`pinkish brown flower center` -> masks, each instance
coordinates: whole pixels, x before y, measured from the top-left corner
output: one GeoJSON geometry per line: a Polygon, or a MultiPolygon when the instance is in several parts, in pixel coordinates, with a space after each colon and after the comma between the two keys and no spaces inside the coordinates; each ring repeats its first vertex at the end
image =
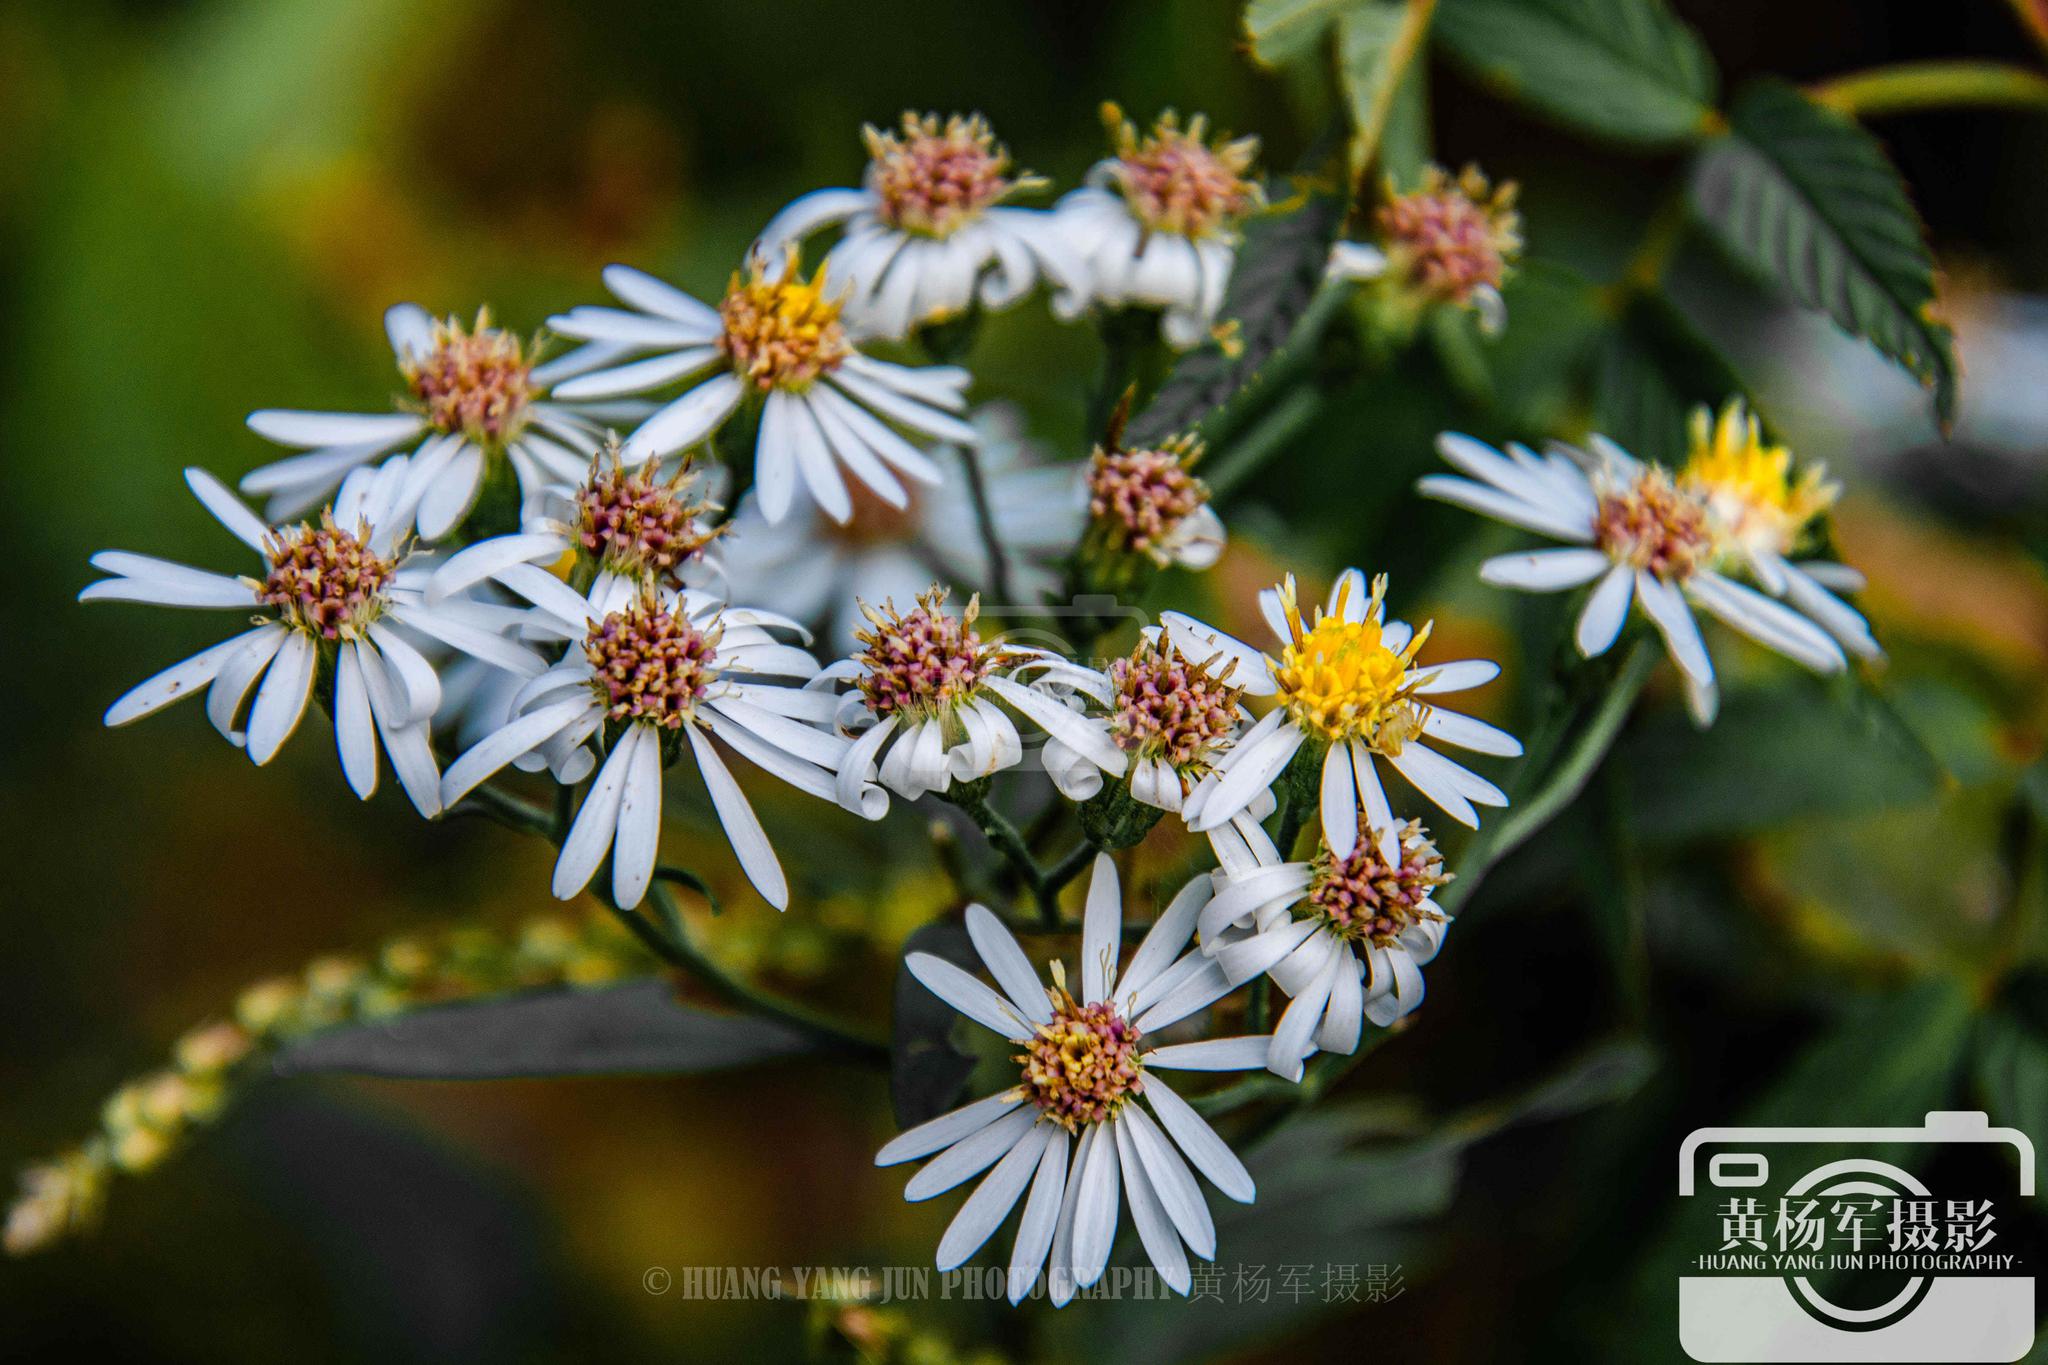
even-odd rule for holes
{"type": "Polygon", "coordinates": [[[1468,167],[1454,181],[1439,168],[1430,166],[1420,189],[1393,199],[1378,211],[1378,222],[1387,239],[1389,254],[1411,284],[1429,298],[1465,305],[1480,288],[1498,289],[1521,248],[1518,213],[1513,207],[1518,188],[1510,181],[1496,188],[1474,167],[1468,167]]]}
{"type": "Polygon", "coordinates": [[[981,117],[950,116],[942,126],[936,114],[921,117],[905,112],[899,132],[884,133],[870,125],[862,131],[871,159],[867,183],[879,200],[878,215],[886,225],[916,235],[945,239],[1017,190],[1030,179],[1009,177],[1010,158],[981,117]]]}
{"type": "Polygon", "coordinates": [[[1390,866],[1380,850],[1378,837],[1361,815],[1357,843],[1350,857],[1337,860],[1326,847],[1315,858],[1306,904],[1309,913],[1346,941],[1390,947],[1401,933],[1421,923],[1440,921],[1444,918],[1428,901],[1434,889],[1449,880],[1435,846],[1425,837],[1419,822],[1410,822],[1400,831],[1399,866],[1390,866]]]}
{"type": "Polygon", "coordinates": [[[337,526],[330,512],[323,514],[319,525],[304,524],[273,532],[265,548],[271,566],[259,590],[259,601],[278,610],[282,621],[293,628],[328,640],[360,638],[387,608],[385,593],[396,567],[396,560],[375,554],[367,545],[368,527],[352,532],[337,526]]]}
{"type": "Polygon", "coordinates": [[[1138,1030],[1110,1001],[1081,1006],[1060,986],[1048,992],[1055,1013],[1051,1022],[1039,1026],[1016,1059],[1022,1066],[1024,1092],[1046,1117],[1071,1132],[1114,1118],[1131,1096],[1143,1092],[1138,1030]]]}
{"type": "Polygon", "coordinates": [[[576,534],[583,549],[600,565],[615,573],[666,580],[714,540],[719,530],[703,527],[698,520],[707,506],[686,496],[687,467],[664,481],[653,477],[651,464],[629,472],[616,463],[600,464],[576,494],[576,534]]]}
{"type": "Polygon", "coordinates": [[[518,435],[527,422],[529,405],[539,393],[531,378],[531,366],[519,337],[490,325],[488,310],[483,310],[471,329],[450,321],[435,324],[432,348],[423,356],[409,357],[400,365],[406,381],[432,427],[443,434],[461,434],[482,445],[496,447],[518,435]]]}
{"type": "Polygon", "coordinates": [[[1191,662],[1162,640],[1146,640],[1130,656],[1113,661],[1109,674],[1115,690],[1115,708],[1111,718],[1111,737],[1123,750],[1162,760],[1179,772],[1204,764],[1211,749],[1227,740],[1235,727],[1240,690],[1220,683],[1200,664],[1191,662]]]}
{"type": "Polygon", "coordinates": [[[1600,494],[1594,521],[1595,543],[1615,560],[1646,570],[1663,580],[1683,579],[1709,555],[1712,547],[1705,505],[1696,495],[1680,488],[1664,470],[1654,467],[1643,474],[1631,487],[1600,494]]]}
{"type": "Polygon", "coordinates": [[[898,614],[892,604],[879,609],[861,605],[871,627],[856,636],[866,649],[855,657],[865,670],[858,684],[873,714],[883,719],[906,711],[925,718],[941,717],[979,688],[994,664],[994,650],[982,642],[973,625],[979,613],[978,597],[970,600],[962,616],[947,616],[942,609],[946,593],[936,588],[920,597],[914,611],[898,614]]]}
{"type": "Polygon", "coordinates": [[[591,627],[584,640],[585,655],[595,672],[593,686],[612,721],[636,721],[676,730],[692,717],[696,704],[705,696],[713,680],[718,630],[702,631],[649,595],[591,627]]]}
{"type": "Polygon", "coordinates": [[[1091,517],[1123,548],[1163,563],[1169,558],[1166,546],[1183,521],[1209,500],[1209,488],[1189,471],[1202,452],[1201,443],[1190,436],[1168,441],[1157,449],[1095,450],[1088,475],[1091,517]]]}
{"type": "Polygon", "coordinates": [[[1115,105],[1106,105],[1103,114],[1113,133],[1115,159],[1110,172],[1133,215],[1149,230],[1197,239],[1228,233],[1263,201],[1259,186],[1246,175],[1257,156],[1258,138],[1208,141],[1206,116],[1196,115],[1183,131],[1175,113],[1167,111],[1143,137],[1115,105]]]}

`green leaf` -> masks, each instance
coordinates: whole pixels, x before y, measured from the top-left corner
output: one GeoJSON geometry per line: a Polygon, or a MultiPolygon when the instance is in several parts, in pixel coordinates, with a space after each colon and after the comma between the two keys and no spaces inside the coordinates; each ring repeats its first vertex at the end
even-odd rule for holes
{"type": "Polygon", "coordinates": [[[936,1116],[952,1105],[975,1068],[976,1058],[955,1045],[951,1038],[959,1014],[920,982],[900,962],[916,951],[932,954],[973,973],[981,967],[965,928],[960,922],[945,920],[922,925],[905,939],[894,986],[891,1046],[891,1099],[899,1127],[907,1129],[936,1116]]]}
{"type": "Polygon", "coordinates": [[[1251,0],[1244,10],[1244,29],[1254,58],[1268,67],[1277,67],[1315,56],[1316,49],[1332,24],[1361,0],[1251,0]]]}
{"type": "Polygon", "coordinates": [[[1743,389],[1723,358],[1682,313],[1662,294],[1631,294],[1613,328],[1600,342],[1594,364],[1594,426],[1639,457],[1677,467],[1687,456],[1687,417],[1699,404],[1717,405],[1743,389]]]}
{"type": "Polygon", "coordinates": [[[1666,145],[1698,139],[1712,126],[1716,79],[1710,58],[1696,35],[1658,0],[1443,0],[1435,19],[1435,31],[1446,50],[1480,80],[1507,96],[1588,132],[1636,145],[1666,145]]]}
{"type": "MultiPolygon", "coordinates": [[[[2014,1128],[2032,1135],[2048,1134],[2048,1039],[2031,1020],[2006,1007],[1998,1007],[1983,1017],[1973,1044],[1972,1071],[1974,1085],[1994,1125],[2014,1128]]],[[[2037,1183],[2037,1197],[2048,1202],[2048,1188],[2037,1183]]]]}
{"type": "Polygon", "coordinates": [[[1208,342],[1183,356],[1150,404],[1129,423],[1128,440],[1139,443],[1155,442],[1179,432],[1191,430],[1245,389],[1288,342],[1315,299],[1345,208],[1344,195],[1327,189],[1316,189],[1293,211],[1259,218],[1248,224],[1221,310],[1222,319],[1240,324],[1234,355],[1208,342]]]}
{"type": "Polygon", "coordinates": [[[1379,0],[1366,0],[1346,8],[1337,19],[1337,58],[1352,130],[1351,169],[1354,179],[1375,164],[1404,186],[1417,182],[1428,159],[1428,124],[1423,60],[1408,60],[1399,72],[1393,70],[1395,41],[1407,19],[1407,7],[1379,0]],[[1374,131],[1371,146],[1364,141],[1365,130],[1380,116],[1376,110],[1381,100],[1390,100],[1382,123],[1374,131]],[[1387,86],[1396,80],[1398,84],[1390,95],[1387,86]]]}
{"type": "Polygon", "coordinates": [[[1932,798],[1946,779],[1939,764],[1893,710],[1848,680],[1830,684],[1804,682],[1731,695],[1713,729],[1702,732],[1671,710],[1645,719],[1617,746],[1612,762],[1632,793],[1635,832],[1646,844],[1753,833],[1783,821],[1818,815],[1840,816],[1915,805],[1932,798]]]}
{"type": "Polygon", "coordinates": [[[1957,378],[1951,331],[1932,317],[1934,265],[1921,224],[1901,180],[1878,141],[1851,121],[1778,82],[1759,82],[1743,92],[1731,113],[1731,131],[1701,156],[1691,184],[1695,205],[1736,258],[1808,307],[1823,312],[1847,332],[1865,339],[1932,389],[1936,416],[1945,424],[1954,416],[1957,378]]]}
{"type": "Polygon", "coordinates": [[[748,1016],[715,1013],[681,1003],[666,980],[640,980],[594,989],[545,989],[477,1002],[427,1007],[380,1022],[356,1024],[315,1034],[286,1046],[273,1061],[276,1072],[287,1075],[337,1072],[421,1079],[484,1079],[573,1075],[686,1073],[724,1070],[821,1050],[820,1040],[781,1024],[748,1016]]]}

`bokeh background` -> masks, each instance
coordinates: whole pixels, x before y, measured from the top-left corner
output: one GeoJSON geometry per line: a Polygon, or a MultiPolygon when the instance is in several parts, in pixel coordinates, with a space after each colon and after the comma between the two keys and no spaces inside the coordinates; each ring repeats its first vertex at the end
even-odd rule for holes
{"type": "MultiPolygon", "coordinates": [[[[190,501],[176,471],[199,462],[232,479],[268,455],[239,419],[256,406],[377,408],[395,385],[379,319],[400,298],[465,315],[481,302],[518,329],[596,293],[596,269],[620,259],[715,293],[754,231],[792,194],[859,174],[858,126],[912,109],[983,110],[1023,164],[1069,185],[1101,150],[1096,102],[1205,110],[1289,165],[1319,124],[1313,99],[1246,61],[1229,0],[1147,5],[761,0],[745,5],[523,0],[16,0],[0,6],[0,520],[8,552],[0,697],[0,1161],[29,1161],[88,1131],[103,1097],[252,982],[322,954],[464,923],[510,928],[548,910],[544,855],[479,822],[426,827],[394,792],[350,800],[314,725],[262,772],[223,746],[192,706],[110,733],[97,716],[127,685],[216,637],[203,614],[74,604],[91,551],[115,545],[225,567],[237,550],[190,501]]],[[[1849,483],[1837,530],[1895,662],[1875,685],[1829,690],[1730,649],[1747,681],[1709,746],[1656,690],[1589,798],[1480,896],[1430,975],[1431,1004],[1352,1078],[1379,1127],[1288,1152],[1337,1212],[1297,1224],[1301,1261],[1401,1266],[1401,1296],[1376,1305],[1012,1315],[961,1302],[917,1310],[930,1350],[991,1348],[1017,1358],[1556,1358],[1667,1358],[1669,1158],[1687,1129],[1851,1089],[1899,1120],[1987,1090],[1980,1041],[1996,1029],[2044,1028],[2040,769],[2048,661],[2048,300],[2048,117],[1979,111],[1894,118],[1880,125],[1930,226],[1964,360],[1963,420],[1943,441],[1911,382],[1821,322],[1783,312],[1689,238],[1672,284],[1781,432],[1849,483]]],[[[0,1269],[0,1350],[187,1361],[800,1359],[812,1326],[801,1304],[687,1302],[642,1288],[648,1267],[923,1264],[955,1200],[910,1208],[869,1156],[894,1128],[880,1075],[802,1063],[709,1078],[451,1084],[294,1080],[263,1086],[159,1172],[119,1184],[97,1235],[0,1269]]],[[[1521,437],[1570,428],[1578,411],[1546,362],[1580,324],[1532,266],[1482,385],[1427,345],[1347,378],[1322,419],[1224,509],[1237,544],[1211,582],[1166,589],[1227,616],[1283,561],[1321,580],[1348,562],[1395,572],[1399,610],[1539,681],[1549,660],[1523,654],[1548,626],[1471,587],[1476,525],[1406,493],[1442,426],[1521,437]]],[[[916,815],[873,832],[758,787],[772,832],[808,848],[793,909],[781,918],[743,892],[701,807],[682,802],[667,845],[734,894],[705,935],[732,966],[882,1020],[898,941],[951,898],[916,815]]],[[[1587,148],[1442,71],[1431,82],[1440,158],[1522,181],[1532,258],[1611,278],[1676,164],[1587,148]]],[[[1802,81],[1900,58],[1977,55],[2039,66],[2040,54],[1999,2],[1680,0],[1732,84],[1765,70],[1802,81]]],[[[1096,342],[1028,307],[987,327],[970,362],[1059,458],[1076,458],[1096,342]]],[[[1290,1244],[1247,1236],[1224,1260],[1289,1260],[1290,1244]]],[[[1534,683],[1486,699],[1497,719],[1525,716],[1534,683]]]]}

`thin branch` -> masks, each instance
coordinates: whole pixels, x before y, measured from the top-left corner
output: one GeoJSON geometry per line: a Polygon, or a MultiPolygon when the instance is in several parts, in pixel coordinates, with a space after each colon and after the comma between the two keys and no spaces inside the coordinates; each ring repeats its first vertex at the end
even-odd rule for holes
{"type": "Polygon", "coordinates": [[[966,480],[979,532],[989,558],[989,577],[987,587],[1000,605],[1009,609],[1018,605],[1012,596],[1008,557],[998,531],[981,464],[979,451],[971,447],[961,447],[960,452],[966,475],[966,480]]]}
{"type": "Polygon", "coordinates": [[[1853,118],[1872,118],[1926,110],[1968,107],[2001,107],[2039,111],[2048,110],[2048,79],[2033,71],[1998,63],[1962,60],[1902,63],[1834,77],[1806,89],[1812,99],[1853,118]]]}

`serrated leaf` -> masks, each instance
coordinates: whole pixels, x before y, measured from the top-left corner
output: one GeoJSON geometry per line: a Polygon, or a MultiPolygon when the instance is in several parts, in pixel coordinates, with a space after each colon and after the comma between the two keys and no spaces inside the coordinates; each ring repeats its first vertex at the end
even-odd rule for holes
{"type": "Polygon", "coordinates": [[[1313,56],[1319,43],[1340,15],[1359,4],[1361,0],[1252,0],[1245,8],[1243,19],[1245,33],[1255,60],[1272,68],[1313,56]]]}
{"type": "Polygon", "coordinates": [[[914,952],[930,953],[973,973],[981,968],[964,924],[948,920],[929,923],[912,932],[904,942],[894,985],[891,1044],[891,1099],[898,1126],[905,1130],[936,1116],[952,1106],[974,1069],[977,1059],[954,1044],[951,1037],[960,1015],[899,964],[914,952]]]}
{"type": "Polygon", "coordinates": [[[1698,139],[1711,127],[1716,84],[1712,61],[1696,35],[1658,0],[1442,0],[1433,27],[1443,47],[1479,79],[1510,98],[1591,133],[1638,145],[1665,145],[1698,139]]]}
{"type": "Polygon", "coordinates": [[[1930,315],[1934,300],[1934,265],[1921,224],[1901,180],[1878,141],[1851,121],[1778,82],[1761,82],[1746,89],[1731,111],[1731,131],[1705,152],[1693,173],[1692,192],[1697,209],[1737,259],[1808,307],[1824,313],[1847,332],[1865,339],[1932,389],[1936,415],[1946,424],[1956,404],[1956,371],[1951,330],[1930,315]]]}
{"type": "Polygon", "coordinates": [[[1238,323],[1237,344],[1231,354],[1212,341],[1184,355],[1153,399],[1130,423],[1126,435],[1132,442],[1155,442],[1192,429],[1242,391],[1286,344],[1317,293],[1346,206],[1342,195],[1328,190],[1314,190],[1292,211],[1260,218],[1247,225],[1221,311],[1221,319],[1238,323]]]}
{"type": "Polygon", "coordinates": [[[1643,459],[1655,460],[1676,468],[1687,455],[1687,417],[1697,404],[1717,405],[1742,390],[1737,378],[1701,332],[1662,294],[1634,294],[1596,353],[1594,376],[1594,427],[1643,459]]]}
{"type": "Polygon", "coordinates": [[[1394,59],[1397,40],[1407,18],[1406,7],[1381,0],[1362,0],[1343,10],[1336,20],[1338,66],[1352,130],[1351,169],[1354,179],[1376,164],[1404,186],[1416,182],[1427,159],[1428,134],[1422,60],[1408,60],[1396,72],[1394,59]],[[1388,101],[1383,115],[1378,108],[1382,100],[1388,101]]]}
{"type": "Polygon", "coordinates": [[[385,1021],[351,1025],[307,1036],[281,1050],[273,1068],[284,1075],[335,1072],[421,1079],[487,1079],[573,1075],[686,1073],[723,1070],[820,1051],[821,1040],[782,1024],[756,1017],[716,1013],[681,1003],[665,980],[639,980],[601,988],[537,990],[484,1001],[427,1007],[385,1021]]]}

